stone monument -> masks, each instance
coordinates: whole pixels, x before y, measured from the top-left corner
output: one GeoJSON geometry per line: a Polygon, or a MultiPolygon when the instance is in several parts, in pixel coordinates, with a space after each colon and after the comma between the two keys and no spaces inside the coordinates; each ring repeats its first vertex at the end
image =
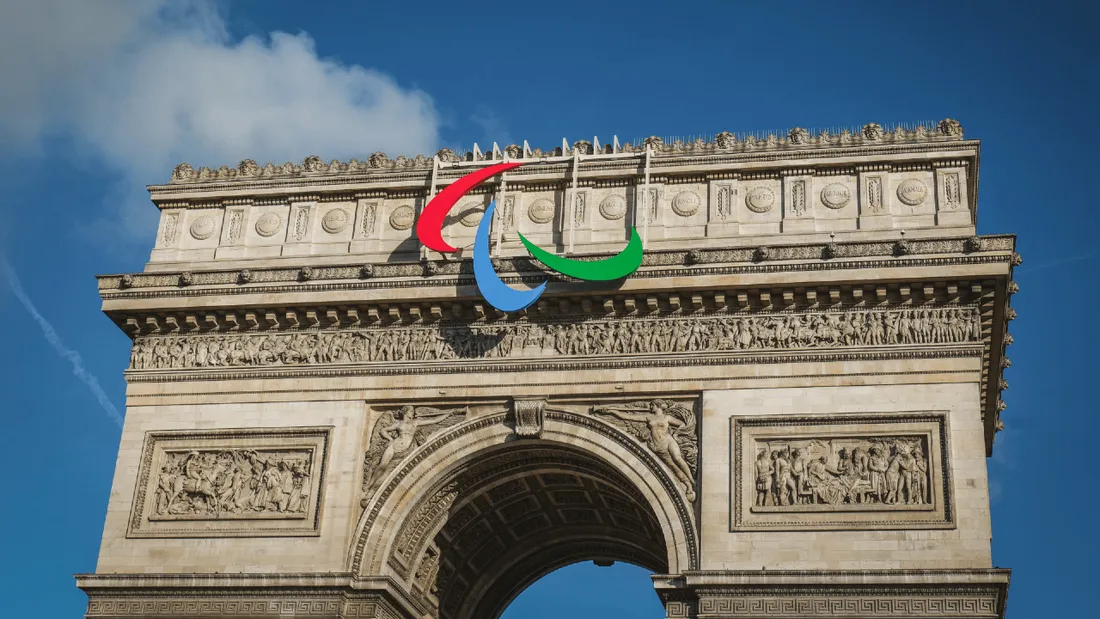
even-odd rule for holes
{"type": "Polygon", "coordinates": [[[544,151],[524,145],[424,156],[259,165],[252,161],[217,169],[177,166],[169,183],[148,188],[161,214],[155,246],[143,272],[98,277],[104,312],[133,339],[125,423],[96,573],[76,576],[89,598],[87,618],[283,618],[494,619],[527,586],[554,569],[579,561],[628,562],[648,569],[669,618],[787,617],[1004,617],[1010,571],[992,568],[986,462],[1001,424],[1013,267],[1020,262],[1012,235],[976,236],[979,141],[964,139],[959,122],[946,120],[933,127],[880,127],[814,135],[803,129],[764,139],[721,133],[710,140],[579,141],[544,151]],[[546,271],[528,256],[516,233],[570,258],[611,255],[623,247],[634,225],[645,241],[644,265],[624,281],[588,284],[546,271]],[[474,283],[469,250],[482,213],[496,199],[492,250],[495,269],[514,288],[551,281],[542,299],[524,311],[504,315],[483,302],[474,283]],[[470,170],[508,160],[525,163],[473,189],[445,222],[445,237],[463,253],[439,256],[417,243],[413,224],[429,198],[470,170]]]}

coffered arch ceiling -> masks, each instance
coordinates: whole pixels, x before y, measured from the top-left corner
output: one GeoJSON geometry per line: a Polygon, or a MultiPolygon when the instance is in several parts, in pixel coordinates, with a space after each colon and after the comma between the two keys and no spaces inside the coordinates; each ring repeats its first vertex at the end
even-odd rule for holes
{"type": "MultiPolygon", "coordinates": [[[[489,619],[499,616],[515,596],[544,575],[566,565],[585,560],[629,562],[661,574],[669,570],[665,540],[658,519],[642,495],[624,475],[600,459],[571,448],[542,441],[523,442],[486,454],[476,465],[459,473],[447,487],[462,489],[450,508],[431,525],[430,539],[409,567],[409,581],[413,595],[421,599],[431,612],[442,619],[489,619]]],[[[416,544],[405,528],[400,534],[396,552],[416,544]]]]}

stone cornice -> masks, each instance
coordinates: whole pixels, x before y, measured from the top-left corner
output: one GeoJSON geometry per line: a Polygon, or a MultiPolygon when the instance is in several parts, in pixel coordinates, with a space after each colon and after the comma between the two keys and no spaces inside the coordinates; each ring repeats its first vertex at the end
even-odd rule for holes
{"type": "MultiPolygon", "coordinates": [[[[974,140],[959,142],[940,142],[931,144],[887,145],[842,149],[795,150],[755,153],[718,153],[703,155],[677,154],[652,158],[650,166],[653,184],[732,179],[744,174],[779,178],[793,171],[809,175],[855,174],[869,168],[860,163],[870,157],[921,159],[920,169],[931,169],[948,165],[969,168],[968,176],[976,177],[979,143],[974,140]]],[[[294,176],[147,186],[152,200],[162,209],[191,208],[212,208],[248,204],[343,200],[370,198],[425,197],[430,189],[431,168],[367,173],[323,173],[294,176]]],[[[587,159],[578,164],[578,181],[581,187],[604,186],[608,183],[640,184],[643,173],[638,161],[603,161],[587,159]]],[[[509,187],[516,189],[561,188],[571,173],[571,163],[548,162],[507,172],[509,187]]],[[[469,167],[441,168],[437,175],[437,189],[470,171],[469,167]]],[[[890,171],[905,171],[906,165],[885,163],[880,166],[890,171]]],[[[972,203],[976,202],[976,181],[972,183],[972,203]]],[[[500,179],[488,180],[485,187],[497,185],[500,179]]]]}
{"type": "Polygon", "coordinates": [[[793,570],[727,571],[711,570],[687,571],[678,576],[653,575],[652,578],[656,584],[669,583],[675,586],[678,579],[685,585],[695,587],[711,587],[783,585],[802,585],[815,582],[825,584],[849,585],[890,584],[906,586],[956,584],[987,584],[1008,585],[1011,573],[1009,569],[993,568],[989,569],[897,570],[793,570]]]}
{"type": "Polygon", "coordinates": [[[336,178],[368,181],[373,177],[386,176],[395,181],[426,176],[436,162],[452,167],[505,160],[531,161],[543,163],[567,163],[577,158],[600,162],[606,158],[641,157],[650,152],[660,164],[669,159],[689,160],[703,158],[730,161],[753,161],[770,155],[786,159],[817,158],[822,155],[881,153],[884,147],[892,149],[933,146],[962,141],[962,126],[954,119],[944,119],[935,127],[895,127],[887,131],[874,122],[854,131],[846,130],[834,134],[824,131],[815,136],[801,128],[790,129],[784,138],[771,135],[759,140],[756,136],[737,136],[728,132],[719,133],[710,142],[701,139],[686,144],[678,139],[669,143],[656,136],[651,136],[638,145],[628,144],[618,147],[613,144],[600,148],[584,140],[543,151],[513,144],[501,149],[482,153],[477,150],[460,155],[443,148],[432,158],[421,155],[391,159],[383,153],[374,153],[364,163],[354,159],[348,162],[333,161],[327,164],[318,156],[307,157],[301,164],[289,163],[278,166],[271,164],[261,167],[254,160],[244,160],[234,168],[223,166],[215,170],[204,168],[197,170],[185,163],[177,166],[168,185],[149,187],[154,194],[169,187],[217,186],[227,188],[246,183],[256,187],[275,180],[284,184],[304,181],[312,185],[327,184],[336,178]]]}
{"type": "MultiPolygon", "coordinates": [[[[641,278],[860,269],[988,262],[1014,262],[1015,235],[984,236],[986,237],[833,243],[683,250],[660,250],[647,252],[642,267],[631,279],[641,278]],[[951,258],[932,258],[947,255],[951,258]]],[[[472,259],[340,265],[167,272],[97,275],[99,291],[104,300],[199,296],[208,294],[229,295],[364,289],[392,289],[454,286],[473,283],[472,259]]],[[[574,280],[543,270],[538,263],[527,257],[495,258],[495,266],[507,283],[549,279],[566,282],[574,280]]],[[[578,257],[599,260],[603,255],[578,257]]]]}
{"type": "Polygon", "coordinates": [[[77,586],[89,596],[88,617],[172,617],[213,616],[283,617],[282,609],[289,608],[295,616],[339,617],[362,617],[422,616],[426,610],[391,578],[382,576],[357,577],[349,572],[334,573],[186,574],[76,574],[77,586]]]}

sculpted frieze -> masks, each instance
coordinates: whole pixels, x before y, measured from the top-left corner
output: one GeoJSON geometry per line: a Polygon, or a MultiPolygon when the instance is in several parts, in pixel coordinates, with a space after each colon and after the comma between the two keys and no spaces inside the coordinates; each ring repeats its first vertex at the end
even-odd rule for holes
{"type": "Polygon", "coordinates": [[[157,478],[156,500],[150,520],[261,518],[305,518],[311,490],[310,478],[312,454],[310,449],[268,450],[230,448],[226,449],[185,450],[165,451],[157,478]]]}
{"type": "Polygon", "coordinates": [[[325,427],[151,432],[147,434],[138,475],[138,484],[128,533],[128,537],[220,537],[317,536],[331,428],[325,427]]]}
{"type": "Polygon", "coordinates": [[[523,321],[484,325],[445,322],[424,327],[266,331],[220,334],[147,336],[136,339],[131,353],[131,369],[144,370],[426,361],[604,355],[644,355],[678,353],[829,348],[868,346],[953,344],[981,341],[980,317],[976,307],[877,310],[825,313],[752,315],[723,315],[695,318],[631,319],[575,322],[523,321]]]}
{"type": "Polygon", "coordinates": [[[776,439],[756,441],[757,457],[755,463],[756,489],[753,511],[801,511],[825,508],[858,510],[875,508],[898,509],[931,506],[928,478],[928,449],[923,436],[776,439]]]}
{"type": "Polygon", "coordinates": [[[734,417],[731,422],[732,449],[731,462],[732,530],[853,530],[943,528],[954,528],[953,503],[946,414],[936,412],[888,413],[873,415],[826,415],[826,411],[814,411],[821,414],[798,416],[734,417]]]}

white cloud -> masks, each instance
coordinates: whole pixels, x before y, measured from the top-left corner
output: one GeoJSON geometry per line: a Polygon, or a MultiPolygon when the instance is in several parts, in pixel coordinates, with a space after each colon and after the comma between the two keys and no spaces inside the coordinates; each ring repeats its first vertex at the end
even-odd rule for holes
{"type": "Polygon", "coordinates": [[[263,162],[297,161],[313,153],[325,159],[363,157],[376,150],[407,154],[432,152],[438,143],[439,120],[433,101],[423,92],[401,86],[393,78],[373,70],[319,57],[311,37],[274,32],[268,37],[230,41],[224,21],[210,0],[36,0],[0,3],[0,105],[0,139],[25,151],[40,149],[46,136],[70,137],[84,155],[100,159],[117,177],[121,196],[112,200],[104,224],[122,227],[129,237],[148,243],[157,213],[143,189],[146,184],[166,182],[175,163],[186,160],[197,166],[233,165],[244,157],[263,162]]]}

